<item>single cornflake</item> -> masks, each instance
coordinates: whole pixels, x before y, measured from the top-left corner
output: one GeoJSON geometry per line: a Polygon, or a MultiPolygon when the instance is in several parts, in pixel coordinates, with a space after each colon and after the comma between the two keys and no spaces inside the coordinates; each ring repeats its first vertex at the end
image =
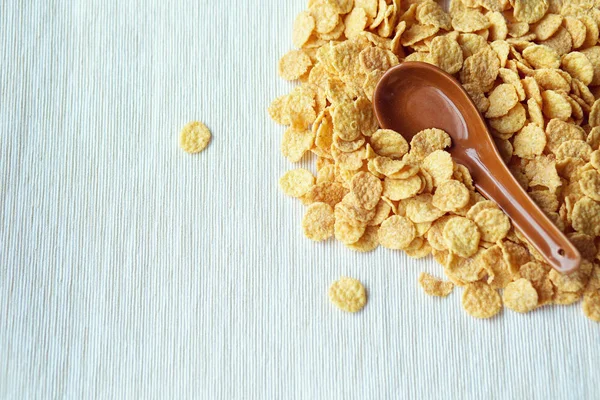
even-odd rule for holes
{"type": "Polygon", "coordinates": [[[201,122],[194,121],[185,125],[180,134],[179,141],[180,147],[186,152],[192,154],[202,152],[208,145],[212,136],[206,125],[201,122]]]}
{"type": "Polygon", "coordinates": [[[532,66],[537,69],[542,68],[558,68],[560,65],[560,58],[558,53],[552,48],[548,46],[542,45],[531,45],[523,50],[522,54],[526,61],[532,66]]]}
{"type": "Polygon", "coordinates": [[[425,272],[421,272],[419,276],[418,281],[420,285],[426,294],[431,296],[444,297],[448,296],[453,290],[454,286],[451,282],[446,282],[439,279],[425,272]]]}
{"type": "Polygon", "coordinates": [[[561,57],[561,68],[568,73],[574,78],[580,80],[584,85],[588,85],[591,83],[594,76],[594,67],[587,57],[582,52],[571,52],[561,57]]]}
{"type": "Polygon", "coordinates": [[[462,257],[470,257],[477,252],[481,236],[477,226],[474,222],[466,218],[457,216],[457,217],[452,218],[444,225],[443,236],[447,246],[450,251],[462,257]]]}
{"type": "Polygon", "coordinates": [[[352,312],[352,313],[360,311],[366,305],[367,299],[367,294],[365,289],[361,282],[356,279],[348,277],[342,277],[331,285],[328,292],[329,297],[331,302],[343,311],[352,312]]]}
{"type": "Polygon", "coordinates": [[[368,172],[360,172],[352,178],[350,190],[355,196],[358,201],[366,210],[373,210],[380,200],[383,189],[382,181],[368,172]]]}
{"type": "Polygon", "coordinates": [[[503,239],[507,234],[511,226],[510,221],[506,215],[500,210],[492,208],[490,209],[485,209],[481,211],[475,216],[473,220],[479,229],[481,236],[481,240],[493,243],[503,239]]]}
{"type": "Polygon", "coordinates": [[[416,230],[414,225],[408,218],[397,215],[393,215],[382,222],[378,234],[379,243],[383,246],[390,249],[397,249],[395,250],[406,248],[416,236],[416,230]]]}
{"type": "Polygon", "coordinates": [[[292,40],[293,44],[298,48],[303,47],[308,41],[311,35],[315,28],[315,21],[309,12],[303,11],[297,15],[293,25],[292,40]]]}
{"type": "Polygon", "coordinates": [[[523,128],[514,136],[513,140],[514,154],[522,158],[528,159],[532,159],[542,154],[543,151],[546,146],[546,135],[543,129],[536,124],[530,123],[523,128]]]}
{"type": "Polygon", "coordinates": [[[489,119],[488,122],[491,127],[497,131],[502,134],[511,134],[516,132],[520,130],[524,125],[526,121],[526,111],[521,103],[517,103],[505,116],[494,118],[489,119]]]}
{"type": "Polygon", "coordinates": [[[463,55],[462,50],[457,41],[447,36],[438,36],[432,40],[430,45],[431,61],[436,65],[445,71],[450,74],[455,74],[461,69],[463,62],[463,55]]]}
{"type": "Polygon", "coordinates": [[[507,114],[519,101],[514,85],[505,83],[498,86],[491,92],[488,98],[490,102],[490,106],[485,114],[486,118],[490,118],[501,117],[507,114]]]}
{"type": "Polygon", "coordinates": [[[297,169],[286,172],[279,180],[279,185],[282,191],[288,196],[297,198],[302,196],[308,192],[315,184],[315,177],[311,172],[305,169],[297,169]]]}
{"type": "Polygon", "coordinates": [[[379,129],[371,135],[370,143],[373,149],[377,154],[394,159],[401,159],[408,151],[409,147],[407,142],[402,135],[392,130],[386,129],[379,129]]]}
{"type": "Polygon", "coordinates": [[[423,187],[423,182],[419,175],[414,175],[405,179],[394,179],[386,177],[383,184],[383,195],[392,200],[396,201],[411,198],[420,192],[423,187]]]}
{"type": "Polygon", "coordinates": [[[455,211],[467,205],[470,198],[469,191],[465,185],[455,180],[448,180],[439,185],[434,194],[432,200],[432,204],[439,209],[443,211],[455,211]]]}
{"type": "Polygon", "coordinates": [[[350,249],[359,252],[369,252],[375,250],[379,245],[378,234],[379,226],[367,226],[364,233],[359,240],[355,242],[350,244],[345,245],[350,249]]]}
{"type": "Polygon", "coordinates": [[[406,217],[415,223],[433,222],[445,214],[445,212],[439,209],[432,204],[432,194],[421,194],[405,200],[406,217]]]}
{"type": "Polygon", "coordinates": [[[303,230],[306,237],[315,241],[323,241],[334,235],[334,221],[335,223],[333,209],[329,204],[317,202],[312,204],[308,207],[302,222],[303,230]]]}
{"type": "Polygon", "coordinates": [[[283,79],[290,80],[294,80],[298,79],[306,73],[312,65],[312,62],[309,56],[302,50],[292,50],[284,55],[280,60],[278,66],[278,73],[283,79]]]}
{"type": "Polygon", "coordinates": [[[463,307],[468,314],[476,318],[491,318],[500,312],[502,308],[502,301],[498,292],[487,284],[482,282],[472,282],[465,289],[462,296],[462,303],[463,307]]]}
{"type": "Polygon", "coordinates": [[[508,284],[504,290],[503,295],[503,302],[505,306],[514,311],[524,313],[531,311],[537,307],[538,303],[538,293],[529,280],[522,278],[508,284]]]}
{"type": "Polygon", "coordinates": [[[578,201],[575,204],[571,213],[572,225],[576,231],[590,235],[596,236],[600,236],[600,204],[593,200],[587,197],[583,197],[578,201]]]}
{"type": "Polygon", "coordinates": [[[454,167],[454,163],[449,153],[441,150],[436,150],[423,159],[422,168],[428,172],[432,177],[434,186],[438,186],[442,183],[452,178],[454,167]]]}

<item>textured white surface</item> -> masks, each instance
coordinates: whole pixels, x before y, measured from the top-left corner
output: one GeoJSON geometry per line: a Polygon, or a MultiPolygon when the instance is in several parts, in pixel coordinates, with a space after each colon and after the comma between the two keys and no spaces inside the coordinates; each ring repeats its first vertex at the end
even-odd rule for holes
{"type": "Polygon", "coordinates": [[[416,285],[418,271],[442,272],[432,261],[415,261],[383,249],[362,256],[333,243],[316,245],[303,237],[300,226],[304,206],[278,193],[277,178],[290,166],[278,152],[283,129],[270,121],[265,110],[271,99],[292,87],[276,77],[276,59],[291,47],[290,27],[296,13],[304,8],[304,1],[106,0],[32,2],[3,0],[0,11],[0,399],[41,398],[368,399],[414,398],[581,399],[600,398],[600,326],[584,318],[579,307],[548,307],[523,317],[508,311],[488,322],[471,319],[460,308],[460,289],[444,300],[427,298],[416,285]],[[330,282],[345,274],[362,279],[371,295],[366,309],[357,315],[347,315],[330,306],[325,292],[330,282]],[[192,119],[202,119],[213,131],[213,142],[204,153],[193,157],[177,149],[179,128],[192,119]]]}

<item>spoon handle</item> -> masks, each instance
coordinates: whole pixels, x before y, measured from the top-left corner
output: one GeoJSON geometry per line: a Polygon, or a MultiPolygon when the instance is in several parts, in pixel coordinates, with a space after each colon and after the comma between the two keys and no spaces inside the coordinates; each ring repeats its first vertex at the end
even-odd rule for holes
{"type": "Polygon", "coordinates": [[[560,272],[567,273],[577,269],[581,261],[580,253],[575,247],[545,214],[529,196],[509,171],[496,150],[494,154],[487,154],[484,161],[473,167],[475,186],[484,196],[496,202],[510,218],[515,226],[527,239],[532,245],[546,260],[548,264],[560,272]]]}

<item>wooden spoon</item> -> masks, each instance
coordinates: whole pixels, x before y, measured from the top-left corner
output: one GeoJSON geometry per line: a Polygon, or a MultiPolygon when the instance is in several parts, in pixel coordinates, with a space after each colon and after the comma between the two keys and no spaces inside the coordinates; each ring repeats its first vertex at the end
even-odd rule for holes
{"type": "Polygon", "coordinates": [[[376,115],[381,127],[394,130],[402,134],[409,141],[419,131],[429,128],[438,128],[444,130],[451,136],[453,143],[449,150],[453,158],[468,168],[473,178],[476,188],[487,198],[496,202],[533,246],[544,258],[549,265],[561,272],[568,273],[578,268],[581,261],[580,253],[526,193],[510,172],[498,152],[482,117],[468,95],[456,79],[435,66],[420,62],[404,62],[386,72],[378,84],[374,93],[373,102],[376,115]]]}

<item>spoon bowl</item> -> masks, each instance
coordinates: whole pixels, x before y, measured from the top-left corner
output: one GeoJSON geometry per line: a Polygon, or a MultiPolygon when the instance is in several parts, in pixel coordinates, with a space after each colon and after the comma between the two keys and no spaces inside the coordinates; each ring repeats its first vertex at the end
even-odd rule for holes
{"type": "Polygon", "coordinates": [[[438,128],[447,132],[452,139],[452,146],[448,149],[454,159],[466,166],[472,175],[475,187],[487,198],[496,202],[512,221],[515,226],[554,269],[566,273],[576,270],[580,265],[581,257],[578,251],[567,238],[532,200],[512,175],[503,161],[487,128],[485,121],[468,95],[457,80],[442,70],[430,64],[419,62],[405,62],[388,70],[377,85],[373,98],[373,103],[376,115],[381,127],[397,131],[409,141],[419,131],[429,128],[438,128]]]}

